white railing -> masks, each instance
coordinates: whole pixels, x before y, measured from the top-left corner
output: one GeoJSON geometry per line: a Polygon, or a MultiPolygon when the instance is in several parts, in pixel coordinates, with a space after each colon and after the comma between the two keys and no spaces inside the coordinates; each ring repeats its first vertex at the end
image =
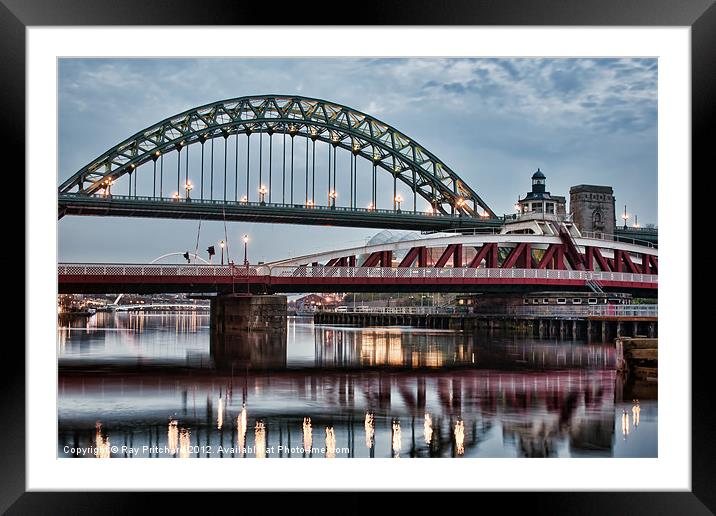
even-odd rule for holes
{"type": "MultiPolygon", "coordinates": [[[[602,240],[618,242],[644,246],[655,249],[658,249],[658,244],[653,242],[628,236],[622,235],[609,234],[603,232],[581,231],[581,238],[602,240]]],[[[656,234],[656,230],[652,231],[647,230],[643,234],[656,234]]]]}
{"type": "Polygon", "coordinates": [[[591,271],[532,269],[467,268],[438,268],[400,267],[395,268],[383,267],[344,267],[304,266],[271,266],[270,271],[271,277],[312,278],[373,278],[396,279],[543,279],[586,281],[590,280],[647,283],[657,283],[658,276],[641,274],[591,271]]]}
{"type": "Polygon", "coordinates": [[[426,307],[414,306],[400,306],[394,307],[384,306],[380,307],[368,306],[362,306],[352,307],[348,306],[344,309],[338,310],[324,310],[325,312],[334,313],[353,313],[376,314],[395,314],[399,315],[412,314],[451,314],[456,312],[455,307],[447,306],[430,306],[426,307]]]}
{"type": "Polygon", "coordinates": [[[169,277],[184,276],[215,276],[219,277],[244,276],[253,276],[266,275],[259,273],[259,268],[255,267],[211,265],[197,265],[191,264],[183,265],[161,264],[142,265],[136,264],[59,264],[58,269],[58,275],[85,276],[165,276],[169,277]]]}
{"type": "Polygon", "coordinates": [[[207,304],[178,304],[161,303],[157,304],[136,304],[118,305],[112,308],[117,311],[165,310],[173,309],[186,310],[207,310],[211,307],[207,304]]]}
{"type": "Polygon", "coordinates": [[[111,276],[224,277],[255,277],[315,279],[377,278],[388,279],[515,279],[533,279],[613,282],[658,283],[658,275],[631,273],[540,269],[461,268],[379,267],[274,266],[263,265],[255,266],[188,265],[154,264],[150,265],[128,264],[58,264],[58,276],[111,276]]]}
{"type": "Polygon", "coordinates": [[[571,306],[557,305],[535,306],[520,306],[514,307],[508,312],[513,315],[528,316],[567,317],[573,316],[578,317],[592,316],[607,317],[658,317],[658,305],[653,304],[635,305],[619,305],[605,304],[603,305],[571,306]]]}

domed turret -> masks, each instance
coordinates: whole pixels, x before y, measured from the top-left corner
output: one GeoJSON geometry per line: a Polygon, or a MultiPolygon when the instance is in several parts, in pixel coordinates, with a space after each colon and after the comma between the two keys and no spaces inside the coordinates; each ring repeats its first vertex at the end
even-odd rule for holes
{"type": "Polygon", "coordinates": [[[546,187],[546,176],[541,172],[539,168],[532,176],[532,193],[545,193],[546,187]]]}
{"type": "Polygon", "coordinates": [[[518,198],[518,202],[515,206],[520,216],[537,213],[542,219],[545,215],[564,216],[566,209],[566,201],[564,197],[560,196],[552,196],[546,189],[546,175],[538,168],[531,177],[532,181],[532,188],[523,199],[518,198]]]}

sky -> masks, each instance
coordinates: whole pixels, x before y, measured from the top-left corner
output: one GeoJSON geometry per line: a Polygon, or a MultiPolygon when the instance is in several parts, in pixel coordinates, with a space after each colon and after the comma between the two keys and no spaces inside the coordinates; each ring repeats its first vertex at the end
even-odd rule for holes
{"type": "MultiPolygon", "coordinates": [[[[398,129],[438,157],[470,185],[497,214],[512,213],[515,200],[530,190],[530,176],[539,167],[547,177],[547,191],[568,197],[569,187],[578,184],[612,185],[619,215],[627,204],[628,214],[636,214],[641,225],[657,222],[657,59],[648,58],[623,59],[449,58],[395,58],[75,59],[59,60],[59,184],[102,153],[145,127],[185,110],[222,99],[261,94],[297,95],[324,99],[362,111],[398,129]]],[[[59,261],[146,263],[163,254],[195,250],[198,237],[200,251],[227,236],[231,256],[236,262],[243,260],[242,235],[250,234],[249,261],[268,261],[329,249],[361,245],[380,230],[226,222],[202,222],[154,219],[68,216],[59,221],[59,261]]],[[[151,189],[151,177],[142,179],[138,185],[151,189]]],[[[369,181],[368,165],[363,165],[364,181],[369,181]]],[[[381,184],[393,189],[386,177],[381,184]]],[[[222,143],[217,148],[217,156],[223,154],[222,143]]]]}

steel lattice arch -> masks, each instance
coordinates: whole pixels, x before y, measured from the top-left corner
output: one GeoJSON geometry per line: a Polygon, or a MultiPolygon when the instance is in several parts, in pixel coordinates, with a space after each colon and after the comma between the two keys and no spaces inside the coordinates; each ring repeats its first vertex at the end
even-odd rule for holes
{"type": "MultiPolygon", "coordinates": [[[[191,109],[166,119],[137,133],[104,153],[75,173],[59,187],[59,194],[96,195],[108,184],[127,174],[131,175],[143,164],[155,162],[166,153],[181,151],[198,142],[202,147],[207,140],[243,135],[264,134],[306,138],[313,142],[320,141],[332,146],[335,160],[335,149],[340,148],[352,153],[352,164],[359,156],[373,164],[373,175],[378,167],[392,175],[394,186],[399,180],[411,189],[414,197],[419,196],[428,201],[435,213],[464,215],[472,217],[495,218],[495,214],[476,192],[446,164],[415,141],[391,126],[369,115],[343,105],[319,99],[294,96],[266,95],[241,97],[216,102],[191,109]]],[[[351,166],[351,181],[356,168],[351,166]]],[[[375,200],[375,178],[372,195],[375,200]]],[[[350,205],[354,205],[353,192],[350,205]]]]}

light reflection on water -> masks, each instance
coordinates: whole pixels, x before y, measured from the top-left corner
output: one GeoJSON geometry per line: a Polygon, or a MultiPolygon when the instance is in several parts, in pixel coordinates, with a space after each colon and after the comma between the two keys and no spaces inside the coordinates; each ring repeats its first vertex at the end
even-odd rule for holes
{"type": "Polygon", "coordinates": [[[472,457],[657,456],[657,414],[655,385],[623,385],[616,372],[613,346],[572,341],[555,341],[407,328],[357,328],[314,326],[309,319],[290,318],[287,333],[281,336],[252,335],[248,338],[219,339],[209,336],[208,315],[195,312],[184,314],[103,313],[59,330],[59,457],[413,457],[472,457]]]}

